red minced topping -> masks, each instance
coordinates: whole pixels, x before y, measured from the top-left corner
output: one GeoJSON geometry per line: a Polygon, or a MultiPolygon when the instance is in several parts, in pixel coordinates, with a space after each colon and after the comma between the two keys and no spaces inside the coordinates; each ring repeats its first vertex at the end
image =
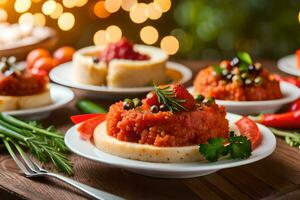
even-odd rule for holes
{"type": "Polygon", "coordinates": [[[127,38],[123,38],[118,42],[109,44],[103,52],[101,52],[99,59],[106,62],[109,62],[114,59],[118,59],[137,60],[141,61],[144,60],[149,60],[150,58],[148,55],[139,53],[133,49],[133,44],[126,39],[127,38]]]}

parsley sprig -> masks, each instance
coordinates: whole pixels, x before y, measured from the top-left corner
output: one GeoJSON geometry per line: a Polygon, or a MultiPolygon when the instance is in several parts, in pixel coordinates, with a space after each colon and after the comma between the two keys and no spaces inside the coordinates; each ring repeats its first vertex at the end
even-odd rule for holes
{"type": "Polygon", "coordinates": [[[233,132],[231,132],[229,137],[228,139],[220,137],[216,138],[209,139],[207,144],[200,144],[199,146],[199,150],[200,152],[208,161],[213,162],[217,161],[221,156],[226,156],[230,155],[231,160],[232,159],[245,159],[251,156],[251,141],[244,136],[235,136],[233,132]]]}
{"type": "Polygon", "coordinates": [[[175,94],[171,87],[169,85],[165,86],[161,86],[159,87],[155,85],[154,86],[154,90],[158,97],[158,99],[159,103],[164,104],[172,113],[182,111],[187,111],[189,110],[180,104],[184,102],[187,100],[183,99],[180,99],[176,98],[175,94]]]}
{"type": "Polygon", "coordinates": [[[43,163],[51,162],[61,171],[69,175],[73,175],[73,170],[71,161],[67,158],[67,148],[64,142],[64,136],[57,131],[51,126],[46,129],[42,128],[41,125],[36,122],[29,122],[27,123],[5,114],[0,113],[0,138],[9,145],[20,146],[20,148],[24,148],[28,149],[30,153],[43,163]]]}

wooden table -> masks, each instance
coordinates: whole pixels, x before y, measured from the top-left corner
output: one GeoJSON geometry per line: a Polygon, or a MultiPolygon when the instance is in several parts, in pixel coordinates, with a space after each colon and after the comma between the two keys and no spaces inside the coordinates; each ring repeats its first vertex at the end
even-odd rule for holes
{"type": "MultiPolygon", "coordinates": [[[[289,147],[283,140],[278,138],[277,141],[277,147],[274,153],[266,159],[245,166],[222,170],[206,176],[197,178],[172,180],[146,177],[129,172],[123,169],[108,167],[98,163],[85,159],[73,154],[70,157],[74,164],[75,175],[73,179],[89,185],[121,196],[128,199],[234,199],[238,200],[245,199],[285,199],[289,198],[300,199],[300,149],[289,147]]],[[[39,179],[31,180],[24,177],[13,161],[3,150],[0,154],[0,199],[73,199],[86,199],[81,193],[58,181],[49,179],[39,179]]],[[[77,113],[72,102],[71,104],[64,108],[56,111],[46,120],[44,120],[46,124],[53,124],[64,131],[72,125],[69,120],[69,116],[77,113]]],[[[190,67],[196,72],[200,67],[205,66],[208,62],[191,62],[183,62],[190,67]]],[[[263,62],[271,71],[276,71],[274,62],[263,62]]],[[[82,94],[78,94],[78,98],[83,98],[82,94]]]]}

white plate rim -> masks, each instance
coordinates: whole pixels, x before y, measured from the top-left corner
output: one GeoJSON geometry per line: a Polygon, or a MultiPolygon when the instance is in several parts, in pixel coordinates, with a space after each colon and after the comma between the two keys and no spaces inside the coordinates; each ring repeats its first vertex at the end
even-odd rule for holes
{"type": "MultiPolygon", "coordinates": [[[[216,103],[220,105],[227,106],[241,107],[248,106],[254,106],[273,105],[283,105],[294,101],[300,97],[300,89],[296,86],[290,83],[280,81],[280,87],[284,88],[282,90],[283,93],[287,93],[289,95],[279,99],[272,100],[258,101],[238,101],[224,100],[220,100],[216,99],[216,103]]],[[[194,90],[193,86],[192,86],[187,89],[191,92],[194,93],[194,90]]]]}
{"type": "MultiPolygon", "coordinates": [[[[58,74],[63,70],[66,68],[70,68],[69,71],[72,66],[72,62],[68,62],[60,65],[56,67],[52,70],[50,71],[49,76],[52,81],[65,86],[83,90],[98,92],[120,93],[136,93],[147,92],[153,89],[153,87],[152,86],[146,87],[141,87],[121,88],[115,88],[104,86],[98,86],[85,84],[77,83],[77,82],[64,79],[60,79],[57,75],[58,74]]],[[[192,79],[192,71],[186,66],[182,64],[175,62],[168,61],[166,66],[168,67],[166,68],[174,69],[180,72],[183,76],[179,83],[183,84],[186,83],[192,79]]]]}
{"type": "Polygon", "coordinates": [[[296,58],[295,54],[290,54],[292,55],[288,55],[279,59],[277,63],[279,69],[284,72],[289,74],[292,75],[300,76],[300,69],[297,69],[296,64],[296,58]],[[293,60],[293,62],[292,66],[289,64],[286,63],[290,61],[291,60],[293,60]]]}
{"type": "Polygon", "coordinates": [[[51,90],[58,90],[63,91],[64,95],[64,99],[60,99],[60,101],[58,102],[53,102],[53,103],[49,105],[31,109],[15,110],[11,111],[7,111],[3,112],[3,113],[16,116],[23,115],[28,115],[37,114],[43,112],[47,112],[58,109],[67,104],[73,100],[75,96],[74,92],[70,89],[66,87],[51,83],[50,84],[50,92],[51,94],[51,90]]]}
{"type": "MultiPolygon", "coordinates": [[[[145,162],[141,161],[122,158],[105,153],[95,147],[90,141],[86,141],[82,140],[76,131],[76,125],[72,126],[65,134],[65,142],[68,148],[74,153],[85,158],[106,164],[112,166],[130,169],[163,172],[177,172],[196,173],[201,171],[205,171],[218,170],[222,169],[235,167],[252,163],[262,159],[268,156],[275,150],[276,146],[276,138],[268,128],[260,124],[257,124],[261,132],[263,138],[260,145],[252,152],[252,156],[250,158],[243,160],[224,160],[211,163],[209,162],[201,163],[203,162],[181,163],[159,163],[145,162]],[[74,135],[80,139],[81,144],[89,144],[84,148],[91,148],[90,155],[87,154],[73,147],[70,137],[73,137],[74,135]],[[110,157],[117,158],[117,161],[112,162],[108,159],[100,159],[95,152],[101,152],[101,154],[106,154],[110,157]],[[121,159],[124,162],[120,162],[121,159]]],[[[230,113],[227,113],[227,115],[235,120],[237,120],[242,116],[230,113]]]]}

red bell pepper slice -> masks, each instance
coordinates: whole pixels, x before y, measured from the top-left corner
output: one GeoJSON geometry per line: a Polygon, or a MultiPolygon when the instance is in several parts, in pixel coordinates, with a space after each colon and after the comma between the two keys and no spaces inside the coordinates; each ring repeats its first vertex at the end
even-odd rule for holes
{"type": "Polygon", "coordinates": [[[79,124],[78,128],[77,126],[77,131],[78,131],[82,139],[88,140],[88,139],[92,138],[95,129],[102,121],[103,123],[106,119],[106,115],[104,114],[102,114],[95,117],[89,119],[79,124]]]}
{"type": "Polygon", "coordinates": [[[77,115],[71,116],[70,120],[71,118],[71,120],[74,124],[78,124],[85,121],[98,116],[102,116],[106,118],[106,114],[83,114],[81,115],[77,115]]]}

